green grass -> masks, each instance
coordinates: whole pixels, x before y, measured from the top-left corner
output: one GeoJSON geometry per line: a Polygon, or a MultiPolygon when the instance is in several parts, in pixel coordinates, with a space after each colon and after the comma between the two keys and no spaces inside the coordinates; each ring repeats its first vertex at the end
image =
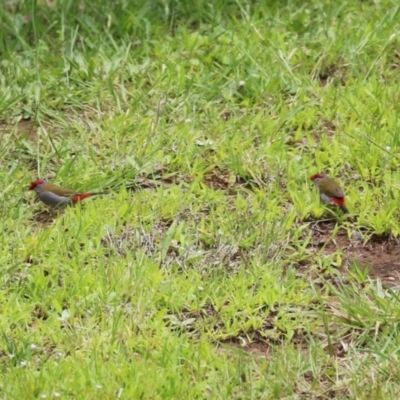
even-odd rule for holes
{"type": "Polygon", "coordinates": [[[269,399],[312,398],[397,399],[399,390],[399,295],[371,277],[363,259],[349,259],[342,245],[364,248],[368,239],[400,236],[399,7],[395,1],[366,2],[288,1],[255,2],[235,1],[61,1],[7,0],[0,12],[0,176],[2,183],[0,202],[0,263],[2,270],[0,293],[0,392],[2,398],[161,399],[269,399]],[[111,190],[111,194],[49,216],[27,188],[38,176],[77,190],[111,190]],[[323,170],[338,178],[348,194],[348,209],[358,217],[352,221],[320,203],[309,176],[323,170]],[[331,242],[318,241],[313,232],[333,217],[330,227],[331,242]],[[349,241],[355,231],[363,231],[364,242],[349,241]]]}

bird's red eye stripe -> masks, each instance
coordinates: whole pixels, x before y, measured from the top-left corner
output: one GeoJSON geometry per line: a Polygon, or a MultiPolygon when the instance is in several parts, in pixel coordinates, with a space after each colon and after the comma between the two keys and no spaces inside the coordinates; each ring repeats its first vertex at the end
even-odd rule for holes
{"type": "Polygon", "coordinates": [[[44,183],[44,181],[42,180],[38,180],[32,183],[31,184],[29,188],[29,190],[34,190],[35,187],[39,185],[44,183]]]}
{"type": "Polygon", "coordinates": [[[315,174],[309,178],[313,181],[318,178],[323,178],[323,175],[319,174],[315,174]]]}

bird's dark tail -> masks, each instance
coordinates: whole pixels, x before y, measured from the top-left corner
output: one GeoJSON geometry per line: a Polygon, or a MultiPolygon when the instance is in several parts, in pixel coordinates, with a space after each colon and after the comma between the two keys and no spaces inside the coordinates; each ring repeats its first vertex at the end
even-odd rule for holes
{"type": "Polygon", "coordinates": [[[347,207],[343,205],[341,206],[340,207],[344,214],[345,212],[345,214],[349,213],[348,209],[346,208],[347,207]]]}
{"type": "Polygon", "coordinates": [[[110,192],[105,191],[103,192],[91,192],[90,194],[91,196],[96,195],[110,194],[108,193],[110,192]]]}

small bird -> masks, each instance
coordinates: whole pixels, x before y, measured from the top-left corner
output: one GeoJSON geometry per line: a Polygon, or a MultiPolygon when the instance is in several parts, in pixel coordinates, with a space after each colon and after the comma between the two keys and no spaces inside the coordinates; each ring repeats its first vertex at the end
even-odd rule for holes
{"type": "Polygon", "coordinates": [[[322,202],[339,206],[344,213],[349,213],[349,212],[345,205],[345,194],[339,184],[334,180],[325,174],[323,173],[312,175],[311,179],[320,192],[320,197],[322,202]]]}
{"type": "Polygon", "coordinates": [[[37,194],[39,199],[45,204],[50,207],[60,209],[65,207],[69,205],[73,205],[86,198],[96,195],[107,194],[107,192],[80,193],[73,190],[65,189],[57,185],[52,184],[45,180],[36,180],[29,185],[29,190],[34,190],[37,194]]]}

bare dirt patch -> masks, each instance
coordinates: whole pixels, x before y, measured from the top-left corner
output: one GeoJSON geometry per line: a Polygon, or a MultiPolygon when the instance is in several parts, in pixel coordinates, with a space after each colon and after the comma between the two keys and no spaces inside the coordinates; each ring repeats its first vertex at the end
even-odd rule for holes
{"type": "Polygon", "coordinates": [[[23,119],[15,124],[10,124],[0,121],[0,135],[12,133],[16,128],[16,135],[25,139],[29,141],[34,141],[37,135],[39,126],[35,122],[30,119],[23,119]]]}
{"type": "Polygon", "coordinates": [[[60,212],[49,210],[44,210],[34,214],[32,218],[33,221],[43,226],[49,226],[64,212],[62,211],[58,211],[60,212]]]}
{"type": "Polygon", "coordinates": [[[251,189],[253,185],[256,185],[256,183],[241,176],[236,174],[229,169],[225,168],[219,168],[217,167],[205,174],[204,179],[204,183],[209,187],[214,190],[219,190],[227,192],[228,195],[235,195],[241,187],[242,188],[251,189]]]}
{"type": "Polygon", "coordinates": [[[312,140],[310,144],[309,136],[303,134],[299,135],[299,127],[300,126],[296,125],[288,131],[286,136],[285,143],[288,146],[296,148],[305,149],[310,149],[317,146],[321,141],[323,137],[333,138],[337,132],[337,127],[335,123],[331,120],[327,119],[321,119],[318,123],[314,125],[307,128],[310,136],[311,134],[312,140]]]}
{"type": "MultiPolygon", "coordinates": [[[[141,174],[136,177],[134,183],[120,186],[120,187],[125,186],[125,188],[134,192],[140,189],[148,189],[153,190],[159,187],[169,188],[174,185],[178,185],[182,183],[190,183],[194,181],[193,177],[186,175],[181,174],[177,172],[169,172],[168,169],[160,165],[156,170],[149,174],[141,174]]],[[[116,191],[119,187],[119,186],[111,188],[116,191]]]]}
{"type": "Polygon", "coordinates": [[[222,346],[226,346],[238,348],[246,352],[256,356],[261,356],[268,357],[271,353],[271,346],[267,342],[263,341],[255,341],[248,343],[244,340],[239,340],[239,338],[232,338],[221,342],[222,346]]]}
{"type": "Polygon", "coordinates": [[[347,78],[347,66],[343,60],[339,60],[335,63],[330,63],[323,65],[318,74],[318,78],[321,86],[324,87],[330,83],[334,83],[336,85],[345,86],[347,78]]]}
{"type": "MultiPolygon", "coordinates": [[[[332,234],[335,222],[318,222],[311,226],[313,242],[311,246],[322,249],[323,254],[330,254],[339,250],[343,252],[345,260],[344,264],[350,265],[355,262],[362,267],[369,268],[369,275],[373,278],[379,278],[383,281],[391,285],[400,283],[400,241],[394,238],[387,236],[372,235],[367,242],[353,237],[349,238],[347,232],[342,228],[333,239],[332,234]]],[[[355,231],[353,236],[357,236],[363,233],[355,231]]]]}

